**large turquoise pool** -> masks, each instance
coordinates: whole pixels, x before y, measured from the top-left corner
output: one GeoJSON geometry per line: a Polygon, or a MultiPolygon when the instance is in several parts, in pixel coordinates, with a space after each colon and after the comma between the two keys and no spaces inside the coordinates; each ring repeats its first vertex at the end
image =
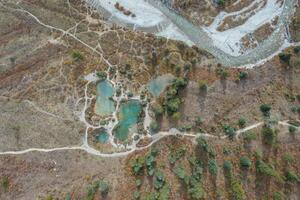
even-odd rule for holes
{"type": "Polygon", "coordinates": [[[114,131],[115,137],[120,140],[123,141],[124,141],[128,138],[129,130],[132,126],[136,125],[138,121],[139,115],[141,111],[141,105],[139,101],[134,101],[129,101],[121,105],[120,109],[119,118],[119,122],[117,126],[114,131]]]}

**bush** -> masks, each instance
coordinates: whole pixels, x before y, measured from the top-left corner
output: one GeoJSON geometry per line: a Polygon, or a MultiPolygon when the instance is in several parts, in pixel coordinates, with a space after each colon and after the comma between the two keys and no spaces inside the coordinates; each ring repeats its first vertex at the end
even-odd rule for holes
{"type": "Polygon", "coordinates": [[[2,177],[1,182],[1,187],[5,190],[3,191],[7,191],[9,187],[9,181],[8,177],[2,177]]]}
{"type": "Polygon", "coordinates": [[[288,130],[289,128],[289,133],[292,135],[294,135],[297,129],[293,126],[289,126],[288,130]]]}
{"type": "Polygon", "coordinates": [[[273,196],[273,200],[284,200],[284,195],[280,192],[275,192],[273,196]]]}
{"type": "Polygon", "coordinates": [[[249,131],[248,131],[244,134],[244,138],[243,136],[244,140],[245,140],[249,142],[250,141],[255,140],[257,136],[256,133],[249,131]]]}
{"type": "Polygon", "coordinates": [[[217,68],[216,70],[216,74],[222,78],[222,79],[226,79],[229,75],[229,71],[228,73],[227,69],[223,68],[217,68]]]}
{"type": "Polygon", "coordinates": [[[248,77],[248,73],[246,72],[240,72],[239,75],[239,80],[244,80],[248,77]]]}
{"type": "Polygon", "coordinates": [[[218,168],[217,161],[214,159],[210,159],[208,163],[208,167],[209,171],[212,175],[216,176],[218,172],[218,168]]]}
{"type": "Polygon", "coordinates": [[[140,192],[138,191],[134,191],[133,195],[133,199],[135,200],[139,200],[140,198],[140,192]]]}
{"type": "Polygon", "coordinates": [[[287,163],[290,163],[294,162],[295,159],[293,155],[289,154],[285,154],[283,158],[287,163]]]}
{"type": "Polygon", "coordinates": [[[53,196],[52,195],[48,195],[45,199],[46,200],[54,200],[53,196]]]}
{"type": "Polygon", "coordinates": [[[279,174],[274,168],[272,165],[266,163],[261,160],[258,160],[256,163],[256,168],[257,172],[267,176],[276,178],[277,180],[282,181],[282,179],[279,174]]]}
{"type": "Polygon", "coordinates": [[[99,182],[99,190],[102,195],[103,195],[107,194],[109,190],[109,186],[108,183],[102,180],[102,181],[99,182]]]}
{"type": "Polygon", "coordinates": [[[291,183],[300,182],[300,178],[295,172],[291,171],[288,170],[285,174],[285,180],[289,183],[291,183]]]}
{"type": "Polygon", "coordinates": [[[197,117],[195,121],[195,123],[198,127],[199,126],[203,124],[203,121],[201,117],[197,117]]]}
{"type": "Polygon", "coordinates": [[[229,139],[233,140],[236,134],[236,132],[235,128],[232,127],[228,125],[223,125],[223,129],[225,133],[229,138],[229,139]]]}
{"type": "Polygon", "coordinates": [[[159,126],[157,122],[156,121],[152,121],[150,124],[150,129],[151,133],[157,133],[159,129],[159,126]]]}
{"type": "Polygon", "coordinates": [[[270,116],[271,106],[267,104],[262,104],[260,107],[260,109],[264,116],[269,117],[270,116]]]}
{"type": "Polygon", "coordinates": [[[158,190],[158,189],[162,188],[165,183],[165,176],[161,171],[157,171],[155,174],[153,184],[154,184],[154,188],[158,190]]]}
{"type": "Polygon", "coordinates": [[[245,191],[243,189],[241,184],[238,180],[234,179],[231,184],[231,193],[232,199],[237,200],[242,200],[246,199],[245,191]]]}
{"type": "Polygon", "coordinates": [[[83,58],[83,56],[79,50],[76,50],[72,51],[71,55],[73,59],[73,60],[78,61],[82,60],[83,58]]]}
{"type": "Polygon", "coordinates": [[[295,54],[296,53],[300,53],[300,46],[296,46],[294,49],[295,54]]]}
{"type": "Polygon", "coordinates": [[[144,159],[140,157],[138,158],[137,158],[133,160],[131,160],[131,165],[132,171],[134,175],[142,175],[144,170],[144,165],[143,167],[144,161],[144,159]]]}
{"type": "Polygon", "coordinates": [[[173,171],[179,179],[184,180],[186,176],[187,176],[185,171],[182,165],[179,165],[173,169],[173,171]]]}
{"type": "Polygon", "coordinates": [[[140,179],[136,179],[135,183],[138,188],[142,185],[142,180],[140,179]]]}
{"type": "Polygon", "coordinates": [[[181,158],[183,155],[184,157],[184,155],[186,151],[186,147],[184,146],[181,147],[175,150],[175,152],[172,152],[169,156],[168,161],[169,159],[170,164],[175,164],[175,162],[181,158]]]}
{"type": "Polygon", "coordinates": [[[196,200],[204,199],[206,195],[205,191],[200,183],[197,183],[197,184],[193,186],[188,188],[188,193],[191,199],[196,200]]]}
{"type": "Polygon", "coordinates": [[[107,76],[106,72],[102,71],[98,72],[95,74],[101,79],[106,79],[107,77],[107,76]]]}
{"type": "Polygon", "coordinates": [[[164,111],[162,106],[161,105],[157,105],[153,107],[153,110],[156,116],[158,116],[162,115],[164,111]]]}
{"type": "Polygon", "coordinates": [[[300,95],[299,93],[296,97],[299,102],[300,100],[300,95]]]}
{"type": "Polygon", "coordinates": [[[170,192],[170,188],[168,184],[164,184],[164,186],[160,189],[159,193],[159,197],[158,200],[169,200],[170,192]]]}
{"type": "Polygon", "coordinates": [[[179,112],[175,112],[175,114],[174,112],[172,116],[173,120],[179,120],[181,117],[181,113],[179,112]]]}
{"type": "Polygon", "coordinates": [[[68,193],[65,198],[64,200],[71,200],[71,195],[68,193]]]}
{"type": "Polygon", "coordinates": [[[239,127],[241,127],[241,128],[245,127],[246,123],[246,119],[242,117],[241,117],[238,122],[239,127]]]}
{"type": "Polygon", "coordinates": [[[270,145],[274,144],[276,138],[276,134],[275,133],[270,127],[266,126],[265,125],[262,129],[262,133],[264,141],[266,144],[270,145]]]}
{"type": "Polygon", "coordinates": [[[149,153],[146,157],[146,160],[147,172],[149,176],[153,176],[155,169],[155,168],[156,163],[154,155],[150,154],[149,153]]]}
{"type": "Polygon", "coordinates": [[[280,60],[286,63],[289,63],[291,58],[291,54],[284,53],[280,53],[279,56],[280,60]]]}
{"type": "Polygon", "coordinates": [[[240,164],[241,168],[245,168],[246,169],[250,168],[252,163],[251,162],[251,161],[248,157],[244,156],[243,155],[240,159],[240,164]]]}
{"type": "Polygon", "coordinates": [[[207,85],[207,81],[204,80],[200,80],[198,83],[199,89],[202,91],[206,91],[208,86],[207,85]]]}
{"type": "Polygon", "coordinates": [[[231,171],[233,167],[232,163],[230,162],[232,161],[225,160],[223,166],[225,172],[227,173],[231,173],[231,171]]]}

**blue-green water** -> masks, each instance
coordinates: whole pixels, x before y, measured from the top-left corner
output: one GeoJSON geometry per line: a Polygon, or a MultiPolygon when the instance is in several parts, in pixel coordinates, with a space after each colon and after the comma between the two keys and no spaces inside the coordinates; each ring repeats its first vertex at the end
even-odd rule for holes
{"type": "Polygon", "coordinates": [[[132,126],[137,124],[139,115],[141,111],[141,105],[139,101],[129,101],[121,105],[120,109],[119,118],[119,122],[115,130],[114,131],[116,138],[122,141],[126,140],[128,136],[129,132],[129,130],[132,126]]]}
{"type": "Polygon", "coordinates": [[[101,142],[102,143],[106,143],[108,141],[109,137],[109,135],[104,131],[100,131],[96,136],[97,141],[101,142]]]}
{"type": "Polygon", "coordinates": [[[106,80],[103,81],[100,81],[97,85],[97,95],[95,109],[96,114],[103,116],[112,114],[115,110],[115,106],[113,101],[108,98],[112,97],[115,91],[112,85],[106,80]]]}
{"type": "Polygon", "coordinates": [[[172,81],[174,78],[174,76],[170,74],[164,74],[166,75],[159,76],[156,78],[150,81],[148,85],[148,88],[151,94],[156,97],[159,97],[160,95],[166,88],[168,86],[172,83],[172,81]]]}

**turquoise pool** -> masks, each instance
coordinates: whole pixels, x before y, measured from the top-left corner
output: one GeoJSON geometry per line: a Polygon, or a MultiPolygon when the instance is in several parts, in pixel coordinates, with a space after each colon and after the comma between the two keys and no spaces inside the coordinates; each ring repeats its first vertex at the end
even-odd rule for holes
{"type": "Polygon", "coordinates": [[[120,108],[119,119],[120,120],[115,129],[114,132],[116,138],[122,141],[124,141],[128,138],[129,130],[131,127],[137,124],[139,115],[142,109],[141,105],[139,101],[129,101],[123,104],[122,104],[120,108]]]}
{"type": "Polygon", "coordinates": [[[166,75],[159,76],[156,78],[150,81],[148,85],[149,92],[155,97],[159,97],[162,92],[166,89],[166,87],[170,85],[174,79],[174,76],[170,74],[164,74],[166,75]]]}
{"type": "Polygon", "coordinates": [[[115,110],[115,106],[114,102],[109,98],[112,97],[114,95],[115,91],[113,87],[107,80],[104,80],[97,83],[97,89],[96,93],[97,95],[95,107],[95,113],[101,116],[111,115],[115,110]]]}

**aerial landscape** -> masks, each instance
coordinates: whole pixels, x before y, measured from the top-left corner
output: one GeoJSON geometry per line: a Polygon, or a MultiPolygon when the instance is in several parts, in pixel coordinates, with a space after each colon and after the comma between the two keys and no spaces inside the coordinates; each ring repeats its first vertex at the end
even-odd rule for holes
{"type": "Polygon", "coordinates": [[[204,200],[300,200],[300,0],[0,0],[0,200],[204,200]]]}

